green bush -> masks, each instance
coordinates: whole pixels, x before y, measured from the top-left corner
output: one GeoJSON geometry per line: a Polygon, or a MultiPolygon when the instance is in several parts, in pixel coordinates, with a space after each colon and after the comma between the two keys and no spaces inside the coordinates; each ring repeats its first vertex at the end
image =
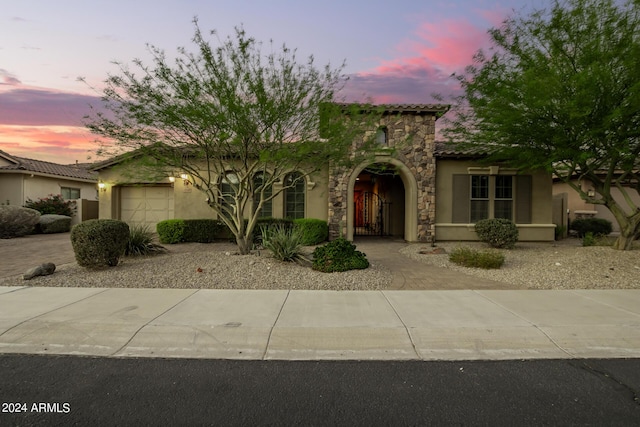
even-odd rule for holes
{"type": "Polygon", "coordinates": [[[153,234],[147,225],[135,225],[130,227],[129,237],[126,248],[125,253],[126,256],[139,256],[148,255],[166,252],[166,248],[153,242],[153,234]]]}
{"type": "Polygon", "coordinates": [[[185,221],[180,219],[170,219],[159,222],[156,227],[160,242],[164,244],[173,244],[183,242],[185,238],[185,230],[186,228],[185,221]]]}
{"type": "Polygon", "coordinates": [[[297,261],[299,262],[304,260],[301,250],[302,234],[295,228],[282,225],[276,225],[268,227],[262,226],[260,231],[263,239],[263,245],[266,249],[270,250],[275,258],[282,261],[297,261]]]}
{"type": "Polygon", "coordinates": [[[0,208],[0,238],[4,239],[18,237],[33,233],[34,228],[39,221],[41,214],[36,210],[28,208],[16,206],[2,205],[0,208]]]}
{"type": "Polygon", "coordinates": [[[612,232],[612,223],[606,219],[598,218],[580,218],[582,219],[577,219],[570,223],[571,229],[577,231],[578,237],[583,238],[588,233],[592,233],[593,236],[606,236],[612,232]]]}
{"type": "Polygon", "coordinates": [[[490,245],[495,248],[513,248],[518,240],[519,235],[517,227],[511,220],[498,218],[488,219],[478,221],[474,226],[480,240],[490,245]]]}
{"type": "Polygon", "coordinates": [[[597,237],[591,232],[586,232],[582,238],[582,246],[595,246],[597,243],[597,237]]]}
{"type": "Polygon", "coordinates": [[[77,262],[80,266],[92,268],[96,268],[116,266],[119,262],[120,257],[124,256],[129,238],[129,226],[124,222],[118,220],[106,219],[93,219],[81,223],[74,226],[71,231],[71,241],[77,262]]]}
{"type": "Polygon", "coordinates": [[[300,218],[293,221],[295,228],[299,230],[302,236],[302,244],[306,246],[311,246],[319,244],[327,240],[328,236],[328,222],[319,219],[307,218],[300,218]]]}
{"type": "Polygon", "coordinates": [[[504,263],[504,255],[496,251],[479,251],[466,247],[461,247],[453,249],[449,256],[449,260],[453,263],[467,267],[489,269],[499,269],[504,263]]]}
{"type": "Polygon", "coordinates": [[[212,219],[189,219],[187,220],[183,220],[185,226],[183,234],[183,241],[188,242],[209,243],[214,242],[219,233],[223,229],[222,225],[218,220],[212,219]]]}
{"type": "Polygon", "coordinates": [[[47,198],[39,198],[38,200],[34,201],[28,198],[25,204],[25,207],[39,211],[42,215],[49,214],[63,215],[72,217],[76,209],[76,205],[74,201],[68,201],[63,199],[61,195],[50,194],[47,198]]]}
{"type": "Polygon", "coordinates": [[[324,272],[339,272],[357,269],[364,269],[370,266],[365,254],[356,250],[356,245],[341,237],[322,246],[317,247],[313,253],[313,262],[312,269],[324,272]]]}
{"type": "Polygon", "coordinates": [[[36,230],[38,233],[47,234],[60,233],[69,232],[71,228],[71,222],[72,218],[68,216],[63,215],[51,214],[45,214],[40,216],[39,222],[36,226],[36,230]]]}

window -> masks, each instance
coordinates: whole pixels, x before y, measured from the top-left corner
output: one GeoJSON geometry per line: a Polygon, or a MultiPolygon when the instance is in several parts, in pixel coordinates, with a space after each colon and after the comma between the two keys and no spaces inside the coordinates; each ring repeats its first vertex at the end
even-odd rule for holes
{"type": "Polygon", "coordinates": [[[386,127],[382,127],[377,130],[375,137],[375,140],[378,145],[384,146],[388,146],[388,131],[386,127]]]}
{"type": "Polygon", "coordinates": [[[288,174],[285,178],[285,186],[287,186],[285,193],[285,207],[284,214],[285,218],[289,218],[293,219],[304,218],[305,210],[305,184],[304,177],[298,172],[288,174]]]}
{"type": "Polygon", "coordinates": [[[227,172],[221,181],[220,187],[222,211],[224,215],[228,215],[229,216],[234,214],[233,206],[235,206],[235,202],[233,198],[236,193],[237,184],[240,183],[236,174],[232,172],[227,172]]]}
{"type": "Polygon", "coordinates": [[[490,218],[502,218],[509,219],[519,224],[528,224],[532,222],[532,176],[528,175],[453,175],[453,200],[452,223],[475,223],[480,220],[490,218]]]}
{"type": "Polygon", "coordinates": [[[499,175],[495,177],[494,218],[513,219],[513,176],[499,175]]]}
{"type": "MultiPolygon", "coordinates": [[[[262,172],[254,174],[253,187],[253,209],[256,210],[260,200],[260,192],[265,181],[269,179],[269,175],[262,172]]],[[[272,204],[273,200],[263,201],[263,205],[261,210],[258,214],[258,217],[262,218],[269,217],[273,217],[273,208],[272,204]]],[[[264,200],[272,196],[272,187],[273,186],[269,185],[264,188],[264,200]]]]}
{"type": "Polygon", "coordinates": [[[80,188],[61,187],[61,195],[63,199],[68,200],[80,199],[80,188]]]}
{"type": "Polygon", "coordinates": [[[489,176],[485,175],[473,175],[471,178],[471,191],[470,212],[471,224],[483,219],[489,218],[489,176]]]}

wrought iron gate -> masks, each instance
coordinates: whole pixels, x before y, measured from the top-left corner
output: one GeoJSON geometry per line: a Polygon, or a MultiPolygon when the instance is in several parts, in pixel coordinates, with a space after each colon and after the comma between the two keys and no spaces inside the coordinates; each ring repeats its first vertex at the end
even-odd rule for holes
{"type": "Polygon", "coordinates": [[[388,228],[389,218],[389,202],[385,202],[378,194],[369,192],[359,192],[354,194],[354,235],[359,236],[383,236],[388,235],[389,227],[388,228]]]}

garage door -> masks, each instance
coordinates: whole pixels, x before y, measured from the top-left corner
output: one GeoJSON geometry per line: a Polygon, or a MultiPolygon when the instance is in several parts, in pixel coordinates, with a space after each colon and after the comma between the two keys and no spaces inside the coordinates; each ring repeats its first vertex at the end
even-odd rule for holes
{"type": "Polygon", "coordinates": [[[147,225],[154,233],[156,230],[156,224],[161,221],[174,218],[174,205],[173,188],[160,186],[150,186],[146,187],[123,187],[121,190],[121,219],[130,225],[147,225]]]}

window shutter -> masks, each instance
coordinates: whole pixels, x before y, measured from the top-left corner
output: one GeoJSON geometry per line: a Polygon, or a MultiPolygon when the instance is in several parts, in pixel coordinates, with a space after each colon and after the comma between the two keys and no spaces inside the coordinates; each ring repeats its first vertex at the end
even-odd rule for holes
{"type": "Polygon", "coordinates": [[[453,175],[453,192],[452,197],[453,201],[452,212],[452,223],[469,223],[470,209],[470,180],[469,175],[453,175]]]}
{"type": "Polygon", "coordinates": [[[515,222],[519,224],[532,224],[532,175],[521,175],[516,177],[516,213],[515,222]]]}

